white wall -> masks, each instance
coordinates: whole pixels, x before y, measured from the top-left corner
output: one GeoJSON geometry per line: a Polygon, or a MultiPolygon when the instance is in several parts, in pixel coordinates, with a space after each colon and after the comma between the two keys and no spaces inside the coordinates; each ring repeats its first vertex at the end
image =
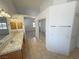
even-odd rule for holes
{"type": "Polygon", "coordinates": [[[73,22],[72,35],[72,39],[71,37],[72,41],[71,39],[71,45],[69,46],[71,46],[70,50],[73,51],[73,49],[77,47],[77,44],[78,40],[77,42],[78,38],[79,34],[78,36],[79,30],[79,16],[77,15],[75,15],[74,22],[73,22]]]}
{"type": "Polygon", "coordinates": [[[35,20],[36,27],[35,28],[35,36],[38,40],[39,38],[39,21],[37,17],[35,20]]]}
{"type": "Polygon", "coordinates": [[[11,14],[17,13],[16,12],[16,11],[11,1],[9,0],[0,0],[0,8],[4,9],[5,11],[11,14]]]}
{"type": "Polygon", "coordinates": [[[47,21],[49,14],[48,16],[49,8],[48,8],[42,12],[36,17],[35,22],[36,23],[35,34],[36,38],[39,39],[39,20],[42,19],[46,19],[47,21]]]}

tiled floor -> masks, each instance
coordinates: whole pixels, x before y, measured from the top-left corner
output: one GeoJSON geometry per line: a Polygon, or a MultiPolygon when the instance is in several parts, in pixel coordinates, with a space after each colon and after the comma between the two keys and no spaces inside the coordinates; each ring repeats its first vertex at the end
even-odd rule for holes
{"type": "Polygon", "coordinates": [[[75,51],[74,51],[69,55],[71,56],[67,56],[61,55],[51,52],[48,51],[45,46],[45,38],[43,34],[40,35],[40,39],[36,39],[33,37],[33,33],[31,32],[29,33],[27,33],[26,38],[27,36],[26,43],[26,50],[25,48],[26,55],[26,59],[79,59],[79,49],[75,49],[75,51]]]}

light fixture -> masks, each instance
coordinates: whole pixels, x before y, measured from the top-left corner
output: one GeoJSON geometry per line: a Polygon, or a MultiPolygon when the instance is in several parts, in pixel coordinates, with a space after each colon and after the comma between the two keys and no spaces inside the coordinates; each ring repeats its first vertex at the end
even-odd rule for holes
{"type": "Polygon", "coordinates": [[[0,17],[9,17],[10,18],[11,17],[10,14],[9,14],[2,9],[0,9],[0,17]]]}
{"type": "Polygon", "coordinates": [[[6,17],[11,17],[6,11],[5,14],[6,17]]]}

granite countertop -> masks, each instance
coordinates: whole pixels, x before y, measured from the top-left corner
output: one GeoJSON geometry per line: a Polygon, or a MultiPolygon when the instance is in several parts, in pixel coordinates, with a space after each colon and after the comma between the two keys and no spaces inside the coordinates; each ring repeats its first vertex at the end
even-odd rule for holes
{"type": "Polygon", "coordinates": [[[24,32],[20,31],[21,32],[16,32],[11,34],[10,36],[12,37],[6,46],[1,50],[0,55],[2,55],[12,52],[19,50],[21,50],[22,49],[23,39],[24,32]]]}
{"type": "Polygon", "coordinates": [[[6,35],[4,38],[0,40],[0,53],[3,49],[8,43],[14,35],[10,33],[11,34],[6,35]]]}

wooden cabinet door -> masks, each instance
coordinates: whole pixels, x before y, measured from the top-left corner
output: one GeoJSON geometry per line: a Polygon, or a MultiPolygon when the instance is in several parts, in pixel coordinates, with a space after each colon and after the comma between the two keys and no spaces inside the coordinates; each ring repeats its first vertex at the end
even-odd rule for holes
{"type": "Polygon", "coordinates": [[[1,59],[1,55],[0,58],[1,59]]]}
{"type": "Polygon", "coordinates": [[[18,52],[14,52],[4,55],[1,56],[1,59],[22,59],[22,55],[21,51],[16,51],[18,52]]]}

